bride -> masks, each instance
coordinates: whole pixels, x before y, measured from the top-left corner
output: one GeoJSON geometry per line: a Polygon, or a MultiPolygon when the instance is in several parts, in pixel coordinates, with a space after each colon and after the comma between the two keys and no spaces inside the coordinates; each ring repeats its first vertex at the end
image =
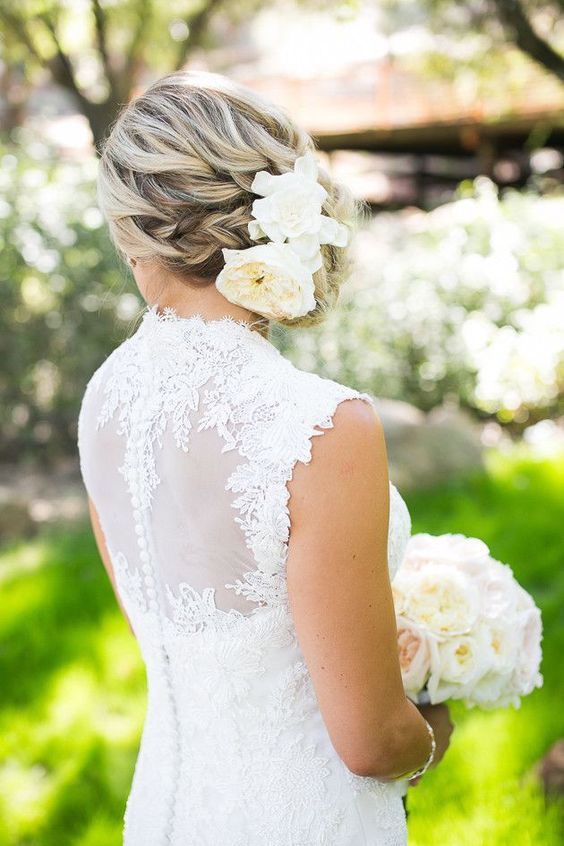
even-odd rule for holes
{"type": "Polygon", "coordinates": [[[146,306],[136,331],[110,354],[88,382],[80,408],[78,447],[96,541],[117,597],[140,646],[148,677],[148,709],[125,817],[124,842],[128,846],[394,846],[406,843],[405,792],[446,750],[452,728],[446,706],[418,708],[406,698],[401,681],[390,579],[400,562],[411,529],[404,501],[389,480],[382,428],[369,395],[293,366],[269,340],[269,325],[308,326],[320,321],[335,301],[344,272],[355,207],[349,194],[318,165],[312,139],[281,109],[218,74],[183,72],[166,76],[123,108],[104,145],[99,170],[99,200],[119,253],[129,261],[146,306]]]}

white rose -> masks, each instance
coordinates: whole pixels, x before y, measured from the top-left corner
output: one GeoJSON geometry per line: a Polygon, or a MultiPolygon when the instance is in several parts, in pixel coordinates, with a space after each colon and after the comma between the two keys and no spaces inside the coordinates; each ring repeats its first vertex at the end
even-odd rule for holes
{"type": "Polygon", "coordinates": [[[401,568],[394,581],[397,596],[401,596],[401,611],[403,615],[428,630],[439,635],[453,635],[467,633],[475,623],[478,617],[480,604],[479,594],[470,580],[463,574],[445,564],[430,564],[419,570],[412,571],[401,568]]]}
{"type": "Polygon", "coordinates": [[[320,227],[321,205],[320,192],[327,193],[318,183],[305,184],[292,184],[275,192],[271,195],[254,201],[252,207],[252,213],[267,237],[276,242],[282,242],[287,238],[297,238],[303,235],[310,235],[318,232],[320,227]]]}
{"type": "Polygon", "coordinates": [[[288,245],[270,242],[241,250],[223,249],[225,264],[215,281],[216,287],[229,301],[274,320],[295,318],[306,314],[316,307],[314,292],[315,288],[311,272],[307,269],[288,245]]]}
{"type": "Polygon", "coordinates": [[[444,640],[431,641],[431,671],[427,686],[430,699],[433,704],[444,701],[450,698],[465,698],[468,692],[488,670],[487,658],[483,640],[479,632],[471,634],[445,638],[444,640]]]}
{"type": "Polygon", "coordinates": [[[410,621],[400,616],[397,620],[398,646],[399,659],[403,682],[406,692],[415,698],[425,684],[430,668],[430,651],[427,633],[422,630],[410,621]]]}
{"type": "Polygon", "coordinates": [[[490,708],[505,707],[510,704],[515,704],[516,697],[511,684],[511,674],[504,674],[493,671],[489,671],[475,683],[467,687],[463,694],[463,698],[468,706],[478,706],[482,708],[490,708]]]}
{"type": "Polygon", "coordinates": [[[491,670],[503,675],[511,672],[517,663],[520,637],[518,627],[514,618],[499,617],[499,618],[481,621],[477,627],[483,638],[484,646],[487,651],[486,657],[491,670]]]}
{"type": "Polygon", "coordinates": [[[402,565],[411,569],[418,569],[429,563],[441,563],[454,565],[471,575],[482,569],[488,560],[489,550],[486,544],[479,539],[465,536],[461,534],[445,534],[437,536],[426,533],[413,534],[408,543],[402,565]]]}
{"type": "Polygon", "coordinates": [[[347,227],[322,213],[322,203],[327,197],[327,191],[317,182],[318,168],[313,153],[309,152],[295,160],[294,171],[275,176],[263,170],[256,174],[251,186],[252,191],[263,197],[253,202],[252,213],[255,219],[247,225],[252,240],[259,240],[264,236],[277,243],[288,242],[294,251],[313,274],[322,264],[320,244],[332,244],[345,247],[349,239],[347,227]]]}
{"type": "Polygon", "coordinates": [[[518,662],[514,672],[513,681],[518,692],[522,695],[530,693],[534,688],[542,685],[542,677],[539,671],[542,658],[541,644],[542,640],[542,621],[539,609],[535,606],[518,613],[517,624],[519,633],[518,662]]]}
{"type": "Polygon", "coordinates": [[[515,580],[514,585],[514,595],[516,610],[519,611],[524,611],[533,609],[537,607],[535,604],[533,599],[529,593],[515,580]]]}
{"type": "Polygon", "coordinates": [[[392,583],[392,594],[395,611],[397,616],[403,615],[406,607],[406,595],[404,589],[407,589],[408,585],[407,580],[402,580],[397,574],[392,583]]]}
{"type": "Polygon", "coordinates": [[[486,567],[475,577],[475,583],[480,593],[483,613],[488,618],[494,621],[502,619],[507,620],[516,612],[518,600],[518,585],[509,566],[503,564],[489,557],[486,567]]]}
{"type": "Polygon", "coordinates": [[[477,705],[483,708],[499,708],[511,705],[519,708],[520,696],[528,694],[536,687],[542,685],[542,677],[539,672],[541,657],[541,628],[540,613],[533,603],[533,607],[512,617],[489,620],[479,624],[478,629],[486,634],[487,658],[490,668],[481,679],[468,685],[463,695],[469,705],[477,705]]]}

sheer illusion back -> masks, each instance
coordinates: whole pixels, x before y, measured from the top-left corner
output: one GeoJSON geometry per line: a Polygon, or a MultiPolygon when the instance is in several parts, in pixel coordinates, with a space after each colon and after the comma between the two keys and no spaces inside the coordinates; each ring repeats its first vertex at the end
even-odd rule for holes
{"type": "MultiPolygon", "coordinates": [[[[339,402],[352,398],[372,399],[337,382],[298,370],[267,340],[245,323],[226,318],[207,322],[199,316],[180,318],[170,309],[160,313],[149,307],[136,333],[118,347],[98,369],[86,387],[79,418],[79,450],[84,484],[98,512],[120,596],[142,650],[148,677],[148,710],[125,821],[125,842],[130,846],[197,844],[204,846],[307,846],[405,843],[405,822],[399,787],[352,775],[338,757],[326,731],[293,627],[286,589],[285,568],[290,532],[287,485],[297,461],[309,463],[313,439],[329,427],[339,402]]],[[[392,574],[398,566],[410,533],[409,515],[401,497],[391,485],[389,561],[392,574]]]]}

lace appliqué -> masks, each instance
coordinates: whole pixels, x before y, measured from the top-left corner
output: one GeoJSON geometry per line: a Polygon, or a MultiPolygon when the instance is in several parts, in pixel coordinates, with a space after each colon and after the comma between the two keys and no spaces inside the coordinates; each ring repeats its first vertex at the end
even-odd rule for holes
{"type": "MultiPolygon", "coordinates": [[[[237,495],[232,505],[238,512],[236,518],[258,567],[226,587],[260,605],[288,604],[284,571],[290,528],[288,484],[296,462],[310,463],[313,437],[332,427],[334,411],[341,400],[360,397],[372,403],[370,396],[313,374],[296,370],[269,341],[249,329],[246,324],[229,319],[207,323],[197,316],[187,321],[178,320],[172,312],[159,313],[153,308],[148,311],[136,335],[123,345],[120,357],[113,360],[104,385],[105,400],[96,423],[101,428],[119,411],[118,433],[126,436],[125,460],[120,469],[139,508],[150,508],[153,491],[160,481],[155,468],[155,448],[162,445],[162,436],[170,419],[176,445],[185,451],[189,450],[190,412],[199,411],[198,432],[213,427],[224,440],[223,452],[236,449],[245,461],[238,464],[226,483],[226,489],[237,495]]],[[[172,601],[176,616],[211,621],[215,614],[213,592],[200,599],[185,585],[179,600],[172,601]]]]}
{"type": "Polygon", "coordinates": [[[137,609],[145,613],[149,610],[145,593],[143,589],[143,578],[138,568],[131,569],[125,556],[122,552],[114,553],[110,552],[110,556],[113,569],[120,595],[123,599],[129,613],[134,610],[137,609]]]}
{"type": "Polygon", "coordinates": [[[394,830],[403,824],[402,815],[398,813],[398,801],[401,802],[401,798],[405,791],[405,782],[381,782],[371,777],[359,776],[344,767],[346,779],[356,795],[361,796],[365,795],[374,798],[374,805],[377,809],[377,818],[379,827],[385,830],[394,830]]]}
{"type": "Polygon", "coordinates": [[[267,693],[260,707],[248,698],[249,690],[263,672],[264,651],[279,648],[279,633],[267,624],[267,629],[251,635],[227,639],[214,637],[207,650],[197,644],[186,651],[181,665],[187,714],[188,752],[181,769],[183,789],[192,799],[187,818],[179,820],[180,828],[187,825],[196,842],[210,843],[287,845],[332,846],[346,812],[344,805],[333,802],[326,786],[332,762],[319,753],[303,732],[304,721],[316,713],[316,703],[307,669],[302,661],[292,663],[267,693]],[[217,809],[213,820],[209,815],[210,800],[217,809]]]}
{"type": "Polygon", "coordinates": [[[200,594],[185,582],[179,584],[177,595],[172,591],[170,586],[166,585],[166,593],[169,605],[172,611],[172,620],[175,632],[182,635],[190,635],[203,630],[211,625],[220,630],[228,631],[236,624],[240,624],[246,617],[234,609],[223,611],[215,607],[215,588],[205,588],[200,594]]]}
{"type": "Polygon", "coordinates": [[[390,484],[390,511],[388,543],[388,562],[390,574],[390,578],[393,579],[399,568],[411,535],[412,528],[411,517],[406,504],[396,487],[390,484]]]}
{"type": "MultiPolygon", "coordinates": [[[[139,633],[149,681],[149,701],[145,729],[126,819],[125,843],[137,846],[182,846],[189,840],[199,846],[222,843],[232,846],[333,846],[359,835],[353,796],[367,796],[382,846],[402,845],[401,823],[403,811],[385,785],[350,774],[328,745],[316,745],[325,735],[311,680],[301,656],[287,602],[285,567],[290,529],[287,485],[297,461],[311,461],[313,437],[330,427],[339,401],[357,397],[373,402],[368,395],[296,369],[269,342],[246,325],[229,319],[206,323],[199,317],[187,320],[149,310],[137,334],[115,351],[91,380],[92,388],[102,392],[97,429],[117,418],[116,432],[124,438],[125,455],[120,469],[131,497],[133,525],[139,569],[118,549],[111,553],[119,591],[139,633]],[[156,452],[163,444],[164,431],[171,431],[177,448],[189,451],[192,426],[220,434],[224,452],[234,451],[240,459],[225,485],[234,495],[235,516],[257,567],[227,587],[255,604],[250,614],[217,609],[214,588],[198,591],[185,582],[162,585],[151,525],[153,494],[160,481],[156,468],[156,452]]],[[[390,534],[397,533],[400,519],[402,536],[391,552],[395,561],[402,552],[407,519],[392,494],[390,534]]]]}

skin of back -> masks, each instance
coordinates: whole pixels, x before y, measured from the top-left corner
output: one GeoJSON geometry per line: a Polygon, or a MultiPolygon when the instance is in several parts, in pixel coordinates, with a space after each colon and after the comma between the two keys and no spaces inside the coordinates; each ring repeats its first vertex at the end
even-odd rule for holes
{"type": "Polygon", "coordinates": [[[312,456],[310,464],[297,463],[288,486],[291,525],[287,565],[288,592],[297,635],[313,683],[321,713],[335,749],[347,767],[356,774],[390,780],[414,771],[426,761],[431,746],[425,722],[417,708],[407,699],[403,689],[397,649],[397,631],[387,559],[389,508],[389,482],[386,449],[382,425],[374,409],[361,399],[353,398],[340,403],[333,417],[333,427],[312,438],[312,456]]]}

